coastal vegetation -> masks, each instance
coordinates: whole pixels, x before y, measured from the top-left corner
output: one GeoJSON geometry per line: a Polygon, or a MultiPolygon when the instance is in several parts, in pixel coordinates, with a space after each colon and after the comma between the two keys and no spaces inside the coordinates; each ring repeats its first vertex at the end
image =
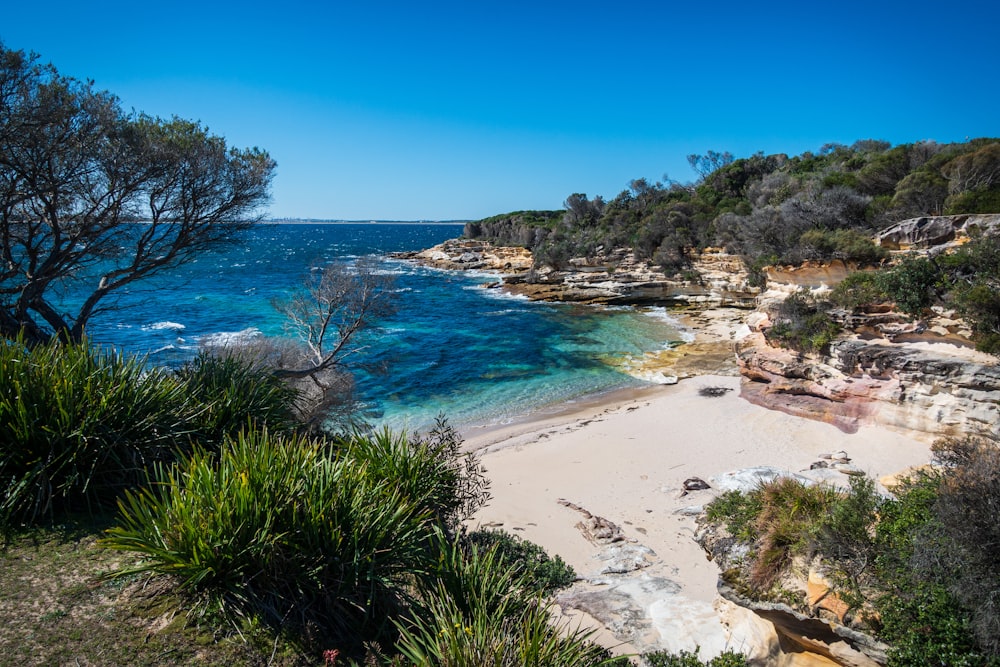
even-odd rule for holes
{"type": "Polygon", "coordinates": [[[468,224],[465,235],[508,245],[521,245],[533,250],[537,263],[561,267],[572,257],[594,256],[612,248],[627,247],[663,268],[670,275],[681,274],[697,250],[718,245],[742,256],[748,267],[759,269],[767,264],[796,264],[808,260],[836,258],[872,266],[887,258],[887,253],[870,241],[875,232],[902,219],[930,215],[988,213],[1000,211],[1000,139],[980,138],[961,143],[941,144],[931,141],[893,146],[884,141],[860,140],[849,146],[833,143],[797,156],[755,154],[744,159],[717,152],[688,156],[699,177],[694,183],[684,183],[665,177],[661,183],[639,178],[610,200],[577,192],[566,198],[564,211],[529,211],[496,216],[468,224]]]}
{"type": "MultiPolygon", "coordinates": [[[[32,348],[13,340],[0,348],[1,507],[6,559],[29,559],[38,547],[73,560],[62,545],[70,543],[102,566],[77,585],[75,597],[141,624],[177,617],[174,637],[163,638],[169,652],[191,650],[190,642],[249,663],[267,663],[266,654],[282,654],[281,664],[346,664],[363,659],[390,664],[465,664],[494,655],[512,664],[597,665],[613,660],[586,632],[567,632],[551,623],[545,596],[575,580],[572,570],[534,545],[495,531],[467,533],[461,525],[489,498],[488,482],[476,456],[460,452],[461,438],[444,420],[425,435],[364,431],[318,434],[292,418],[294,395],[275,376],[231,358],[201,357],[176,373],[147,368],[143,362],[88,346],[55,341],[32,348]],[[155,606],[140,594],[139,588],[157,590],[155,606]],[[124,561],[105,558],[108,550],[124,554],[124,561]]],[[[82,635],[72,642],[80,656],[109,651],[110,636],[98,632],[92,645],[82,635]]],[[[80,601],[56,596],[62,602],[41,623],[56,626],[80,601]]],[[[14,589],[21,579],[3,577],[0,588],[12,604],[30,602],[14,589]]],[[[53,636],[53,646],[30,644],[33,655],[59,656],[66,648],[53,636]]]]}
{"type": "Polygon", "coordinates": [[[731,491],[721,495],[707,507],[706,521],[722,526],[746,551],[722,577],[742,595],[765,599],[780,599],[808,613],[804,600],[788,588],[804,562],[829,572],[836,594],[848,610],[844,622],[873,634],[890,645],[889,666],[938,664],[959,665],[1000,664],[1000,629],[994,613],[1000,572],[994,548],[998,535],[992,512],[1000,499],[1000,445],[992,438],[967,437],[941,440],[934,446],[938,466],[922,469],[903,480],[890,497],[879,495],[873,481],[861,476],[852,477],[849,489],[843,490],[782,477],[748,492],[731,491]]]}

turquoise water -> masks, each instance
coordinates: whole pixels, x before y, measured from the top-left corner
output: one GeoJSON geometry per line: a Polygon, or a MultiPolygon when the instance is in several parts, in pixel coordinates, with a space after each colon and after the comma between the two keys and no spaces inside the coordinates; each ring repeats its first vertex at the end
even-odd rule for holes
{"type": "Polygon", "coordinates": [[[148,355],[152,362],[174,366],[193,356],[202,344],[283,333],[282,320],[270,302],[300,285],[312,265],[370,254],[382,257],[381,270],[394,276],[397,312],[365,337],[361,362],[388,369],[384,374],[357,373],[359,396],[378,419],[396,428],[422,429],[441,413],[457,426],[506,424],[538,410],[604,392],[644,384],[621,371],[621,361],[664,346],[679,337],[665,313],[530,302],[480,287],[497,277],[480,273],[439,271],[384,257],[388,252],[423,249],[461,234],[462,226],[443,224],[307,224],[299,225],[262,225],[251,231],[245,243],[199,259],[120,296],[119,308],[92,321],[89,333],[93,341],[148,355]]]}

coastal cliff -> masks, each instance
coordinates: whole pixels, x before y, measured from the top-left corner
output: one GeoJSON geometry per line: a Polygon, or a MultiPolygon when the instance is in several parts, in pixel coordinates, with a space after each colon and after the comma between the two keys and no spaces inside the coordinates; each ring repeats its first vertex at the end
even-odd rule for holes
{"type": "MultiPolygon", "coordinates": [[[[888,427],[927,439],[990,431],[1000,422],[1000,367],[995,356],[975,351],[969,326],[952,312],[937,308],[933,315],[917,320],[890,310],[869,313],[835,312],[842,334],[822,352],[803,353],[769,343],[764,334],[772,325],[774,305],[800,289],[824,295],[856,268],[844,261],[808,262],[793,267],[766,267],[767,291],[749,285],[748,272],[740,258],[713,247],[694,255],[685,279],[671,278],[627,249],[610,250],[594,257],[570,259],[566,269],[534,266],[531,252],[525,248],[497,246],[485,241],[457,239],[418,253],[398,256],[442,269],[478,270],[503,276],[484,285],[532,299],[602,305],[663,306],[674,308],[692,329],[694,342],[648,355],[635,371],[636,376],[675,377],[734,371],[742,375],[741,395],[754,404],[833,424],[849,433],[866,424],[888,427]],[[689,363],[693,356],[705,363],[689,363]]],[[[889,244],[926,248],[966,241],[970,230],[995,227],[1000,216],[951,216],[945,218],[904,221],[881,234],[889,244]]]]}

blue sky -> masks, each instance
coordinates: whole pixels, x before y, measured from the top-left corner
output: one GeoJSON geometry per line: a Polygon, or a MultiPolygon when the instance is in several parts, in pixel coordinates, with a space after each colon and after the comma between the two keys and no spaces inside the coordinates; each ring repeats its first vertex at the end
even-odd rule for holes
{"type": "Polygon", "coordinates": [[[46,2],[33,12],[26,3],[10,3],[0,19],[0,38],[8,48],[35,51],[65,74],[88,79],[119,96],[125,108],[200,121],[238,147],[260,146],[278,161],[270,216],[341,219],[472,219],[519,209],[556,209],[574,191],[612,198],[634,178],[692,180],[685,155],[714,149],[744,156],[756,152],[797,154],[829,143],[874,138],[900,143],[929,139],[945,142],[1000,135],[1000,58],[996,51],[998,4],[981,0],[941,2],[652,2],[345,2],[216,3],[46,2]]]}

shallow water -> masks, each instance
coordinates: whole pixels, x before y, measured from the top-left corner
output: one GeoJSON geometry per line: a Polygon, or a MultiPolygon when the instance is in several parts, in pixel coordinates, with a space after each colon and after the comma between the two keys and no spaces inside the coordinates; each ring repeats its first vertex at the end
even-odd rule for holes
{"type": "Polygon", "coordinates": [[[120,309],[94,319],[88,332],[93,341],[148,355],[153,363],[176,365],[193,356],[202,344],[230,342],[257,335],[282,335],[283,321],[270,302],[298,287],[311,267],[340,259],[373,254],[383,258],[381,270],[394,276],[397,312],[361,340],[367,349],[357,358],[369,366],[385,366],[386,373],[357,372],[359,396],[380,420],[395,428],[423,429],[442,413],[456,426],[505,424],[543,408],[599,393],[644,384],[622,372],[623,361],[677,340],[679,335],[666,312],[603,308],[531,302],[479,286],[497,277],[474,272],[445,272],[385,258],[385,253],[426,248],[461,234],[461,226],[445,224],[305,224],[260,226],[251,231],[245,243],[201,258],[119,296],[120,309]]]}

